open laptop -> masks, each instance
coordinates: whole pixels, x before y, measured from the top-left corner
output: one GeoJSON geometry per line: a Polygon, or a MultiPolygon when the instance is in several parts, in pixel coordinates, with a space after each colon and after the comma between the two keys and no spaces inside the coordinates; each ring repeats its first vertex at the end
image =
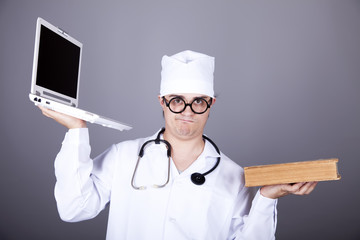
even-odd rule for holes
{"type": "Polygon", "coordinates": [[[37,22],[34,53],[31,89],[29,97],[36,105],[41,105],[47,108],[93,123],[119,130],[131,130],[131,126],[78,108],[79,95],[80,73],[82,50],[82,43],[73,38],[67,33],[59,28],[54,26],[41,18],[37,18],[37,22]]]}

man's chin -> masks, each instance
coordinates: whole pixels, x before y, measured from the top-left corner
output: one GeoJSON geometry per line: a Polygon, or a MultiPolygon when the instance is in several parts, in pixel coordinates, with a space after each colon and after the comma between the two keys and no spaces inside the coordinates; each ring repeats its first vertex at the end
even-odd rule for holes
{"type": "Polygon", "coordinates": [[[190,128],[191,123],[184,123],[182,124],[177,129],[177,134],[178,132],[179,136],[186,137],[191,136],[193,132],[191,126],[190,128]]]}

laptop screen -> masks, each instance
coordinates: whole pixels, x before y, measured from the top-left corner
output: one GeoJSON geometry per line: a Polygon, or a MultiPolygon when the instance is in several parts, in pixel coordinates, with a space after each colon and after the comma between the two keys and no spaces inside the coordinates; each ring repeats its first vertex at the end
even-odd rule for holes
{"type": "Polygon", "coordinates": [[[81,49],[77,46],[61,36],[42,25],[41,25],[39,49],[38,62],[37,69],[36,84],[40,86],[65,95],[76,99],[78,82],[81,49]]]}

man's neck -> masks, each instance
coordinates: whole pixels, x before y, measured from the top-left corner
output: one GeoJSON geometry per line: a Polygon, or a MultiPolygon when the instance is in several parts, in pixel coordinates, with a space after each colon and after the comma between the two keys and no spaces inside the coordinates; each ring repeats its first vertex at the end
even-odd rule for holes
{"type": "Polygon", "coordinates": [[[172,158],[178,170],[182,172],[188,168],[200,155],[203,151],[205,144],[201,134],[197,136],[190,138],[182,138],[174,136],[169,132],[165,130],[164,135],[164,139],[171,143],[172,149],[172,158]]]}

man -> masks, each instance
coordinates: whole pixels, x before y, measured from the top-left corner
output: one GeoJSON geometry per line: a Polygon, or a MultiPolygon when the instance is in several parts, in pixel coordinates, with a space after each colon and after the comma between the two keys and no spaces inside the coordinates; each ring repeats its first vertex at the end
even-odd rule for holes
{"type": "Polygon", "coordinates": [[[55,172],[57,180],[55,188],[55,195],[60,216],[63,220],[72,222],[93,218],[110,202],[107,239],[254,239],[275,239],[277,198],[291,193],[301,195],[310,193],[315,187],[317,183],[299,183],[292,185],[263,186],[254,197],[252,189],[244,187],[243,169],[217,150],[215,146],[203,134],[210,110],[216,102],[213,87],[214,57],[190,51],[185,51],[169,57],[165,55],[162,60],[161,87],[158,99],[164,113],[165,129],[163,133],[159,132],[148,138],[126,141],[112,146],[94,160],[90,159],[90,149],[88,131],[84,121],[42,108],[43,114],[54,119],[68,128],[61,150],[55,159],[55,172]],[[171,145],[171,157],[168,169],[167,162],[167,148],[160,144],[145,145],[143,157],[138,160],[138,154],[144,143],[157,136],[171,145]],[[191,180],[193,173],[204,173],[206,181],[201,183],[195,183],[191,180]],[[210,173],[205,174],[209,169],[214,169],[210,173]]]}

